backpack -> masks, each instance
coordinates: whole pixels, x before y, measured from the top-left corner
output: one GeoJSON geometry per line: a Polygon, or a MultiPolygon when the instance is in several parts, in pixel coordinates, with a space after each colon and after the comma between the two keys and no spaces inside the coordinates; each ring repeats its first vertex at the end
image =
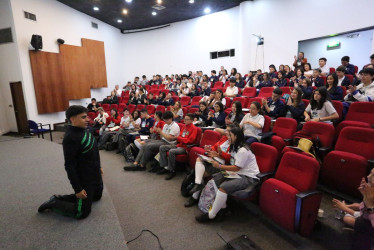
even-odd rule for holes
{"type": "Polygon", "coordinates": [[[321,162],[319,155],[319,148],[321,147],[321,143],[318,136],[313,136],[310,132],[303,130],[301,130],[294,133],[292,140],[293,138],[293,143],[294,147],[297,147],[299,144],[300,139],[303,138],[312,142],[312,145],[309,152],[320,164],[321,162]]]}
{"type": "Polygon", "coordinates": [[[202,191],[201,192],[200,198],[198,204],[199,209],[204,213],[208,213],[211,209],[214,202],[216,195],[216,191],[217,193],[218,189],[213,179],[211,179],[206,185],[202,191]]]}
{"type": "Polygon", "coordinates": [[[190,196],[189,193],[189,192],[193,187],[195,183],[195,170],[193,169],[184,179],[181,186],[181,192],[182,196],[186,197],[190,196]]]}
{"type": "Polygon", "coordinates": [[[139,150],[134,143],[132,143],[127,146],[126,147],[124,151],[124,156],[127,162],[133,162],[135,161],[135,157],[136,157],[139,151],[139,150]]]}

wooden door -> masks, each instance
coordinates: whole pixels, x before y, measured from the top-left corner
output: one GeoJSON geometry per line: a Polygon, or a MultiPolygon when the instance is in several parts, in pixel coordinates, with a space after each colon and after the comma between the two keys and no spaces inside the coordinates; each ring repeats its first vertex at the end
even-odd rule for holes
{"type": "Polygon", "coordinates": [[[19,134],[23,133],[28,134],[28,124],[26,111],[24,97],[23,93],[22,84],[21,82],[11,82],[10,85],[15,115],[17,124],[18,132],[19,134]]]}

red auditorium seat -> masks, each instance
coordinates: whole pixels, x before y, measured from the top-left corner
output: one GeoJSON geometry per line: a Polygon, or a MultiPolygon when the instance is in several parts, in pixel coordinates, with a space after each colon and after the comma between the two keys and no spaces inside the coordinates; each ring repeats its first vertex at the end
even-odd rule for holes
{"type": "Polygon", "coordinates": [[[106,112],[110,111],[110,104],[102,104],[102,107],[104,110],[106,112]]]}
{"type": "Polygon", "coordinates": [[[128,107],[127,107],[131,115],[136,109],[136,105],[132,104],[129,104],[128,107]]]}
{"type": "Polygon", "coordinates": [[[355,65],[354,68],[354,73],[356,74],[358,71],[358,66],[355,65]]]}
{"type": "Polygon", "coordinates": [[[190,113],[195,114],[198,110],[199,112],[199,108],[189,108],[188,113],[190,113]]]}
{"type": "Polygon", "coordinates": [[[319,164],[315,159],[299,154],[292,152],[288,152],[283,157],[280,163],[274,178],[270,178],[263,183],[261,188],[259,201],[261,211],[267,216],[283,228],[291,232],[297,232],[304,236],[308,236],[312,233],[314,225],[318,212],[322,196],[319,192],[315,191],[316,187],[320,168],[319,164]]]}
{"type": "Polygon", "coordinates": [[[191,106],[195,105],[199,105],[199,103],[202,98],[201,96],[194,96],[191,101],[191,105],[190,103],[191,106]]]}
{"type": "Polygon", "coordinates": [[[191,100],[191,97],[187,96],[184,96],[180,98],[181,105],[184,106],[188,106],[191,100]]]}
{"type": "Polygon", "coordinates": [[[272,95],[272,93],[274,89],[273,87],[264,87],[262,88],[261,88],[259,93],[258,96],[258,97],[265,98],[270,98],[272,95]]]}
{"type": "Polygon", "coordinates": [[[309,105],[310,101],[311,100],[306,99],[302,99],[303,103],[304,101],[305,108],[309,105]]]}
{"type": "Polygon", "coordinates": [[[262,133],[265,133],[270,131],[271,125],[271,118],[269,116],[265,115],[264,114],[264,119],[265,119],[263,128],[262,129],[262,133]]]}
{"type": "Polygon", "coordinates": [[[129,96],[124,96],[123,98],[122,96],[121,103],[123,103],[127,104],[129,100],[129,96]]]}
{"type": "Polygon", "coordinates": [[[160,90],[164,90],[166,86],[164,85],[166,84],[162,84],[158,86],[160,87],[158,89],[160,90]]]}
{"type": "Polygon", "coordinates": [[[213,130],[206,130],[202,135],[202,136],[199,147],[193,147],[190,151],[188,160],[190,168],[194,168],[195,166],[197,155],[198,154],[202,154],[205,152],[204,147],[206,145],[213,145],[217,143],[221,138],[221,135],[217,132],[213,130]]]}
{"type": "Polygon", "coordinates": [[[342,118],[343,109],[343,105],[341,101],[333,100],[331,100],[332,103],[339,116],[340,117],[336,120],[340,121],[342,118]]]}
{"type": "Polygon", "coordinates": [[[345,77],[347,77],[352,85],[353,82],[353,75],[347,74],[345,74],[345,77]]]}
{"type": "Polygon", "coordinates": [[[335,73],[335,68],[331,67],[329,69],[330,72],[328,73],[331,74],[335,73]]]}
{"type": "Polygon", "coordinates": [[[320,78],[323,80],[323,84],[326,85],[327,81],[327,77],[326,76],[322,76],[321,74],[320,78]]]}
{"type": "Polygon", "coordinates": [[[256,90],[256,88],[254,87],[246,87],[248,88],[244,88],[242,95],[244,97],[255,97],[257,93],[256,90]]]}
{"type": "Polygon", "coordinates": [[[152,85],[151,88],[151,90],[156,90],[160,87],[157,85],[152,85]]]}
{"type": "Polygon", "coordinates": [[[235,97],[232,102],[238,101],[241,102],[242,106],[242,107],[246,107],[247,105],[247,103],[248,99],[244,97],[235,97]]]}
{"type": "Polygon", "coordinates": [[[147,111],[149,115],[153,115],[154,114],[156,109],[154,105],[147,105],[147,111]]]}
{"type": "Polygon", "coordinates": [[[122,113],[125,108],[126,108],[126,104],[124,103],[120,103],[119,105],[118,112],[122,113]]]}
{"type": "Polygon", "coordinates": [[[347,96],[346,95],[347,90],[345,86],[340,86],[343,92],[343,97],[347,96]]]}
{"type": "Polygon", "coordinates": [[[252,102],[256,101],[260,103],[261,107],[262,105],[262,99],[264,98],[258,97],[253,97],[255,98],[250,98],[247,103],[247,107],[245,107],[249,109],[252,102]]]}
{"type": "Polygon", "coordinates": [[[349,126],[360,127],[372,128],[374,125],[374,102],[355,102],[350,105],[348,112],[344,121],[340,122],[338,126],[337,126],[335,138],[339,136],[340,131],[345,127],[349,126]]]}
{"type": "Polygon", "coordinates": [[[174,103],[180,100],[180,97],[178,96],[172,96],[172,98],[174,101],[174,103]]]}
{"type": "Polygon", "coordinates": [[[371,170],[368,160],[374,161],[374,129],[353,127],[346,127],[342,129],[334,150],[327,154],[324,160],[321,172],[321,182],[327,186],[329,186],[341,192],[361,198],[362,196],[358,190],[362,178],[367,176],[368,172],[371,170]]]}
{"type": "Polygon", "coordinates": [[[213,87],[219,89],[217,88],[222,88],[223,86],[223,82],[219,81],[215,82],[215,83],[213,87]]]}
{"type": "Polygon", "coordinates": [[[145,109],[145,105],[143,104],[140,104],[136,105],[136,110],[140,111],[144,109],[145,109]]]}
{"type": "MultiPolygon", "coordinates": [[[[290,95],[293,89],[293,87],[280,87],[280,88],[282,91],[282,95],[287,94],[289,94],[290,95]]],[[[287,77],[286,79],[288,79],[287,77]]]]}
{"type": "Polygon", "coordinates": [[[230,98],[229,97],[225,97],[226,103],[225,108],[231,108],[232,102],[230,98]]]}
{"type": "Polygon", "coordinates": [[[111,104],[110,107],[110,109],[114,109],[118,110],[118,105],[116,104],[111,104]]]}
{"type": "Polygon", "coordinates": [[[159,105],[156,107],[156,111],[161,111],[163,114],[165,111],[165,106],[161,105],[159,105]]]}
{"type": "MultiPolygon", "coordinates": [[[[276,166],[278,155],[278,151],[272,146],[261,143],[255,142],[251,144],[251,150],[256,157],[256,161],[258,165],[260,173],[258,176],[261,182],[265,181],[270,175],[274,173],[276,166]]],[[[254,189],[252,187],[237,191],[232,194],[233,197],[242,200],[253,200],[257,198],[260,185],[254,189]]]]}
{"type": "Polygon", "coordinates": [[[289,145],[292,140],[292,138],[297,129],[297,122],[296,120],[291,118],[280,117],[278,118],[277,118],[272,130],[272,132],[276,133],[275,137],[276,136],[280,137],[285,141],[286,145],[289,145]]]}

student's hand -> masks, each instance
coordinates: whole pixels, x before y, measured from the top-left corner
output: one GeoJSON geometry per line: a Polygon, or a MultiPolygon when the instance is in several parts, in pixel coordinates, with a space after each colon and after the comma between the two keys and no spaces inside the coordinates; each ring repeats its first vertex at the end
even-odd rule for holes
{"type": "Polygon", "coordinates": [[[336,199],[334,199],[332,200],[333,204],[333,207],[336,208],[337,208],[344,211],[348,208],[346,204],[345,205],[345,201],[340,201],[336,199]]]}
{"type": "Polygon", "coordinates": [[[214,151],[208,151],[208,156],[213,158],[214,157],[218,157],[219,156],[218,152],[214,151]]]}
{"type": "Polygon", "coordinates": [[[289,97],[287,101],[287,105],[291,106],[293,104],[291,98],[289,97]]]}
{"type": "Polygon", "coordinates": [[[305,118],[306,123],[307,122],[311,120],[309,115],[308,114],[305,118]]]}
{"type": "Polygon", "coordinates": [[[85,190],[83,189],[82,191],[76,194],[76,197],[80,199],[86,199],[87,198],[87,194],[85,190]]]}
{"type": "Polygon", "coordinates": [[[348,86],[350,93],[354,93],[352,92],[356,91],[356,86],[352,85],[350,85],[348,86]]]}
{"type": "Polygon", "coordinates": [[[220,168],[220,164],[216,161],[213,161],[212,166],[215,168],[220,168]]]}
{"type": "Polygon", "coordinates": [[[296,54],[294,57],[294,60],[297,60],[296,54]]]}
{"type": "Polygon", "coordinates": [[[101,176],[104,176],[104,172],[102,168],[100,168],[101,176]]]}
{"type": "Polygon", "coordinates": [[[318,122],[320,121],[319,118],[315,118],[311,119],[311,121],[318,122]]]}
{"type": "Polygon", "coordinates": [[[222,151],[221,147],[217,147],[217,151],[219,155],[223,152],[222,151]]]}
{"type": "Polygon", "coordinates": [[[262,104],[265,106],[267,106],[267,102],[265,98],[262,98],[262,104]]]}

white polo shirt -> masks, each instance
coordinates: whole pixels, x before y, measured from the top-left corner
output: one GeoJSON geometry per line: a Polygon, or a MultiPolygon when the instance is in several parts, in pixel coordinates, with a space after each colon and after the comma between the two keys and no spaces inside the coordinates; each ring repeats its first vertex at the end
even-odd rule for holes
{"type": "Polygon", "coordinates": [[[250,177],[254,179],[258,179],[257,174],[259,174],[260,173],[258,165],[255,156],[251,151],[252,150],[247,150],[247,149],[243,147],[238,150],[238,152],[231,152],[231,155],[230,164],[234,165],[240,168],[240,169],[237,173],[237,174],[246,176],[250,177]]]}
{"type": "MultiPolygon", "coordinates": [[[[177,123],[173,121],[170,125],[166,124],[164,125],[163,129],[163,133],[172,135],[178,137],[180,133],[180,129],[178,124],[177,123]]],[[[170,141],[163,137],[162,139],[170,144],[176,144],[177,141],[176,140],[170,141]]]]}
{"type": "Polygon", "coordinates": [[[226,95],[233,96],[231,95],[235,95],[235,97],[238,93],[238,89],[235,85],[234,87],[228,86],[230,87],[227,87],[226,91],[226,95]]]}

